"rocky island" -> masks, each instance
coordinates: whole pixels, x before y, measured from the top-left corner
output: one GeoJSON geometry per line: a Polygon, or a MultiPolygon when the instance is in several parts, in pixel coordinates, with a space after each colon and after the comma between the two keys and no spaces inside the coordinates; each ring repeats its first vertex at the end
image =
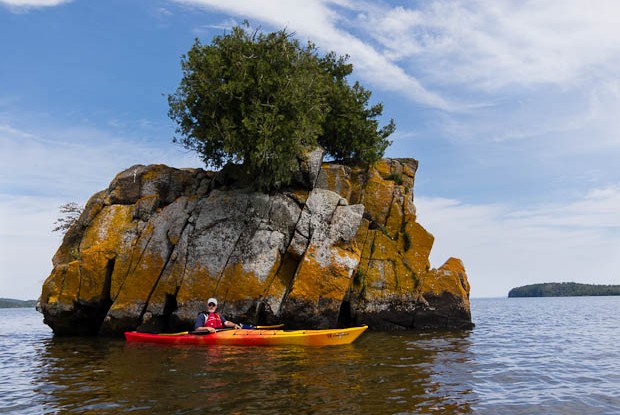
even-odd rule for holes
{"type": "Polygon", "coordinates": [[[561,283],[549,283],[533,284],[514,288],[509,291],[508,298],[525,297],[555,297],[578,296],[615,296],[620,295],[620,285],[603,285],[585,284],[570,282],[565,282],[561,283]]]}
{"type": "Polygon", "coordinates": [[[44,283],[39,305],[45,322],[59,335],[120,335],[127,330],[172,331],[188,329],[210,295],[220,299],[220,311],[232,320],[258,324],[284,323],[287,328],[323,328],[366,324],[377,330],[472,328],[469,299],[469,285],[462,261],[451,257],[440,267],[432,270],[428,259],[435,238],[417,222],[413,189],[418,162],[413,159],[384,159],[370,167],[353,167],[323,162],[323,151],[319,148],[300,160],[293,183],[284,190],[267,194],[251,190],[240,166],[231,165],[216,173],[198,169],[177,169],[161,165],[135,165],[117,175],[107,189],[93,195],[76,223],[68,231],[53,260],[53,270],[44,283]]]}
{"type": "Polygon", "coordinates": [[[5,298],[0,298],[0,308],[35,308],[37,301],[35,300],[21,300],[5,298]]]}

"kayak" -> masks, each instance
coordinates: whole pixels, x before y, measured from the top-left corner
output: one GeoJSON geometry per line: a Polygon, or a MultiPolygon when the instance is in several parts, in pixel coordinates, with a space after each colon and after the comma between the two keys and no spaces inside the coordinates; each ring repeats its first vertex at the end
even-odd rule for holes
{"type": "Polygon", "coordinates": [[[356,340],[369,326],[365,325],[360,327],[337,329],[313,330],[284,330],[226,329],[209,334],[194,334],[190,333],[168,334],[156,334],[136,332],[125,332],[126,342],[142,342],[164,344],[222,345],[247,346],[267,346],[290,345],[317,346],[325,346],[349,344],[356,340]]]}

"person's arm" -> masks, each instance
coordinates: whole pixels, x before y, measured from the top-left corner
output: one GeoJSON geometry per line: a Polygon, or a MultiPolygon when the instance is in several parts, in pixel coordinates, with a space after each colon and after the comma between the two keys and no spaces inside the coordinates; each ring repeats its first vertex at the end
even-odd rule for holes
{"type": "Polygon", "coordinates": [[[207,317],[205,313],[199,313],[195,321],[194,331],[204,331],[215,332],[215,329],[214,329],[210,327],[206,327],[204,326],[206,322],[207,317]]]}
{"type": "Polygon", "coordinates": [[[221,317],[223,323],[222,323],[224,327],[234,328],[237,329],[241,329],[241,326],[231,321],[228,321],[221,317]]]}

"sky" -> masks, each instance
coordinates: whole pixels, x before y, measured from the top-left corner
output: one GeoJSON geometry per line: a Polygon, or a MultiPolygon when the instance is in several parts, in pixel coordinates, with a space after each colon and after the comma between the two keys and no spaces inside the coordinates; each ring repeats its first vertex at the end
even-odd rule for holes
{"type": "Polygon", "coordinates": [[[384,103],[383,124],[393,118],[397,127],[385,157],[412,157],[420,161],[414,192],[419,222],[436,237],[430,264],[438,268],[450,257],[462,258],[469,278],[472,297],[505,297],[511,288],[534,283],[567,281],[597,284],[620,284],[620,25],[620,2],[613,0],[474,0],[376,1],[340,0],[150,0],[0,0],[0,298],[36,299],[52,268],[51,259],[61,243],[61,235],[52,231],[61,204],[73,201],[84,204],[92,194],[106,188],[117,173],[135,164],[161,163],[176,167],[203,167],[196,155],[171,142],[176,125],[168,118],[167,95],[175,91],[181,78],[180,59],[198,37],[204,44],[246,20],[267,32],[286,28],[304,43],[311,39],[323,51],[349,55],[354,68],[351,78],[372,91],[372,102],[384,103]]]}

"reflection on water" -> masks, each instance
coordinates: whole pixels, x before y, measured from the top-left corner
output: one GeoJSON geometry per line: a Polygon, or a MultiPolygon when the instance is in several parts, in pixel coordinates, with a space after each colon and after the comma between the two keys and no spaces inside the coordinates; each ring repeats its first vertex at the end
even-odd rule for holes
{"type": "Polygon", "coordinates": [[[50,412],[77,413],[170,413],[179,414],[212,412],[235,413],[369,413],[470,413],[474,396],[466,367],[470,362],[468,334],[446,334],[402,335],[367,333],[353,345],[325,348],[281,347],[274,348],[169,346],[137,344],[127,344],[121,340],[54,338],[47,339],[35,362],[36,407],[50,412]]]}
{"type": "Polygon", "coordinates": [[[620,347],[620,297],[600,298],[528,299],[489,299],[472,301],[472,312],[477,326],[472,332],[396,333],[365,332],[353,345],[321,348],[287,347],[250,348],[225,346],[210,347],[128,344],[118,339],[54,338],[35,310],[0,310],[0,414],[125,414],[280,413],[308,413],[515,414],[615,414],[620,406],[620,347]]]}

